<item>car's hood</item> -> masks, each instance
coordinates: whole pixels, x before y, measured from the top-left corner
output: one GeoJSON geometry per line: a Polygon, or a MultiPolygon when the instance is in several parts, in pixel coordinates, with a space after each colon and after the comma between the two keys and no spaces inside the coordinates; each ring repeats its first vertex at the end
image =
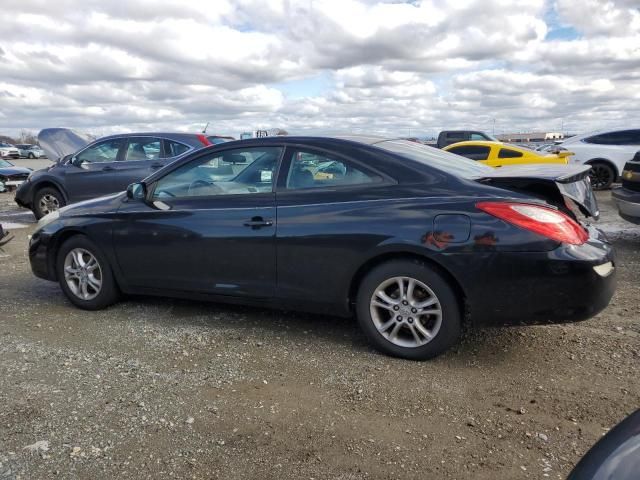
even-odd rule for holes
{"type": "Polygon", "coordinates": [[[530,165],[506,166],[485,174],[477,181],[499,187],[532,192],[540,192],[547,186],[553,186],[562,196],[574,201],[586,216],[592,216],[596,219],[600,216],[596,198],[593,192],[588,175],[591,168],[589,165],[541,164],[532,164],[530,165]]]}
{"type": "Polygon", "coordinates": [[[18,151],[18,148],[16,147],[0,147],[0,150],[5,151],[18,151]]]}
{"type": "Polygon", "coordinates": [[[90,135],[65,128],[48,128],[40,131],[38,135],[38,141],[41,147],[45,152],[50,160],[57,161],[68,155],[73,154],[94,140],[90,135]]]}
{"type": "Polygon", "coordinates": [[[59,209],[61,218],[87,215],[95,215],[108,214],[117,211],[126,195],[126,192],[120,192],[80,202],[59,209]]]}
{"type": "Polygon", "coordinates": [[[22,167],[14,166],[10,167],[0,167],[0,175],[13,175],[23,173],[25,173],[29,174],[33,171],[31,169],[22,167]]]}

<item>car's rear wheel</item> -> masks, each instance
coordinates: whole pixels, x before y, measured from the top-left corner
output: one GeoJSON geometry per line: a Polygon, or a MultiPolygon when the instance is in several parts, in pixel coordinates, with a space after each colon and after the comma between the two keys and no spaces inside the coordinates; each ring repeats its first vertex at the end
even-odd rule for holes
{"type": "Polygon", "coordinates": [[[382,264],[367,274],[360,286],[357,299],[357,316],[360,325],[374,347],[389,355],[416,360],[425,360],[441,354],[457,342],[461,332],[461,322],[462,316],[458,299],[454,290],[443,276],[420,261],[398,260],[382,264]]]}
{"type": "Polygon", "coordinates": [[[73,304],[80,308],[88,310],[96,310],[104,308],[116,302],[119,296],[119,292],[110,267],[105,257],[95,244],[84,235],[76,235],[63,243],[58,252],[56,264],[56,272],[58,280],[64,293],[73,304]]]}
{"type": "Polygon", "coordinates": [[[63,207],[66,203],[63,196],[60,191],[52,187],[45,187],[37,190],[34,196],[32,210],[37,219],[39,219],[46,215],[63,207]]]}
{"type": "Polygon", "coordinates": [[[615,172],[611,166],[603,162],[595,162],[591,164],[591,169],[589,174],[593,190],[604,190],[610,188],[615,179],[615,172]]]}

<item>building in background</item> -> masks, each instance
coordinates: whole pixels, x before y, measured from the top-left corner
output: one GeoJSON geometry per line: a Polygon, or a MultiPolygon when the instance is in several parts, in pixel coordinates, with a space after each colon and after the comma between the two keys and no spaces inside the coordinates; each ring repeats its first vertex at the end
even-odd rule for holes
{"type": "Polygon", "coordinates": [[[509,143],[526,143],[549,142],[561,140],[565,138],[564,133],[558,132],[525,132],[523,133],[509,133],[497,135],[498,140],[509,143]]]}

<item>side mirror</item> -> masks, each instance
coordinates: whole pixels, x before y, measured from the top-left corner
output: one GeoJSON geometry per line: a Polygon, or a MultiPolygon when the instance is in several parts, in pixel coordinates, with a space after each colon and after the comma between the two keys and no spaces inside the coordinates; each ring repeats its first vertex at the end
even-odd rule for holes
{"type": "Polygon", "coordinates": [[[147,190],[145,182],[136,182],[138,183],[133,183],[128,186],[126,191],[128,199],[135,200],[144,200],[147,195],[147,190]]]}

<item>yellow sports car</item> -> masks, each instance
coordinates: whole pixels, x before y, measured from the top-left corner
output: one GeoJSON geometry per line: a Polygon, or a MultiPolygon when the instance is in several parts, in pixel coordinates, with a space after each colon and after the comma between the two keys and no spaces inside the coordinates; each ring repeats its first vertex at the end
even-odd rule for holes
{"type": "Polygon", "coordinates": [[[526,148],[500,142],[486,141],[464,141],[445,146],[443,150],[472,159],[493,167],[501,167],[507,165],[530,164],[544,164],[548,163],[561,164],[567,164],[569,156],[574,154],[566,150],[555,153],[542,153],[526,148]]]}

